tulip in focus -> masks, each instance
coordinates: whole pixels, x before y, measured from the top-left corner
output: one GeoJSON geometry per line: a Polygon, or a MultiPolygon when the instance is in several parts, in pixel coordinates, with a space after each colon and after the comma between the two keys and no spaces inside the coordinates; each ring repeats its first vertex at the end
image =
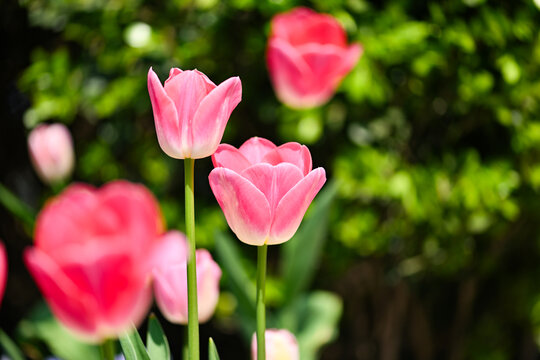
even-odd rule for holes
{"type": "MultiPolygon", "coordinates": [[[[157,304],[164,316],[172,323],[187,324],[188,318],[187,265],[188,244],[184,235],[176,231],[170,231],[164,237],[164,244],[159,252],[154,270],[154,289],[157,304]]],[[[211,318],[215,310],[219,297],[219,284],[222,273],[220,268],[207,250],[196,250],[197,287],[198,291],[198,316],[200,322],[206,322],[211,318]]]]}
{"type": "Polygon", "coordinates": [[[342,26],[331,16],[327,14],[320,14],[310,9],[301,7],[274,17],[271,22],[271,31],[267,51],[267,63],[273,87],[280,101],[294,108],[304,109],[319,106],[327,102],[333,95],[341,81],[357,63],[362,52],[362,47],[357,43],[348,45],[346,34],[342,26]]]}
{"type": "Polygon", "coordinates": [[[87,340],[96,341],[115,337],[143,319],[151,304],[151,273],[154,257],[149,255],[158,252],[163,231],[162,217],[156,200],[145,187],[124,181],[114,181],[98,189],[82,184],[72,185],[47,204],[38,216],[35,231],[35,245],[25,251],[24,257],[27,266],[43,294],[53,313],[63,325],[87,340]]]}
{"type": "Polygon", "coordinates": [[[74,155],[72,139],[69,131],[65,125],[57,123],[52,125],[42,124],[32,130],[28,138],[28,144],[32,162],[36,171],[42,180],[46,183],[51,184],[60,182],[66,179],[71,175],[74,165],[74,155]]]}
{"type": "Polygon", "coordinates": [[[294,142],[287,143],[278,147],[268,140],[255,137],[248,140],[238,149],[226,144],[221,144],[212,158],[215,168],[209,175],[210,185],[216,198],[224,213],[228,223],[239,239],[245,243],[258,246],[279,244],[289,240],[297,230],[306,211],[315,196],[326,181],[325,171],[322,167],[312,170],[312,159],[307,147],[294,142]]]}
{"type": "Polygon", "coordinates": [[[148,73],[148,89],[152,105],[158,141],[163,151],[171,157],[179,159],[190,158],[196,159],[207,157],[213,154],[222,139],[225,127],[232,112],[241,100],[242,91],[240,78],[236,77],[230,78],[217,86],[204,74],[196,70],[183,71],[177,68],[171,68],[169,77],[163,87],[158,77],[151,68],[148,73]]]}
{"type": "Polygon", "coordinates": [[[5,248],[2,242],[0,242],[0,304],[1,304],[6,284],[7,280],[7,257],[5,248]]]}
{"type": "MultiPolygon", "coordinates": [[[[266,353],[266,360],[300,360],[298,344],[294,335],[286,330],[272,329],[268,329],[265,331],[266,353]]],[[[257,360],[257,343],[255,333],[252,338],[252,359],[257,360]]]]}

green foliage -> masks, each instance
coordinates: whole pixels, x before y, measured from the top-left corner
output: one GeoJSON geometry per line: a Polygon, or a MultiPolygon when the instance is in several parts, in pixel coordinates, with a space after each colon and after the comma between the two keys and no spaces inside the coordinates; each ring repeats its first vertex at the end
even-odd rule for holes
{"type": "Polygon", "coordinates": [[[148,319],[147,346],[150,359],[155,360],[167,360],[171,359],[169,344],[166,336],[158,320],[155,315],[151,314],[148,319]]]}
{"type": "Polygon", "coordinates": [[[212,338],[210,336],[209,341],[209,346],[208,344],[209,350],[209,360],[219,360],[220,358],[215,344],[212,338]]]}
{"type": "MultiPolygon", "coordinates": [[[[32,347],[32,340],[40,340],[44,342],[50,351],[61,359],[70,360],[95,360],[100,359],[99,350],[96,346],[85,343],[77,338],[59,323],[51,313],[46,304],[42,302],[32,309],[27,317],[21,321],[18,327],[18,335],[27,346],[32,347]]],[[[37,348],[31,352],[40,352],[37,348]]]]}

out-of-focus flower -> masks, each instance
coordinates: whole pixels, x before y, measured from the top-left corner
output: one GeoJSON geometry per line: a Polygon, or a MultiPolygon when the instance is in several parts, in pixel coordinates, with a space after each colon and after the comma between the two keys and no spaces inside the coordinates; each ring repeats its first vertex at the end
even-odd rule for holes
{"type": "Polygon", "coordinates": [[[5,248],[2,242],[0,242],[0,304],[1,304],[6,284],[7,280],[7,270],[8,272],[7,263],[7,256],[5,248]]]}
{"type": "MultiPolygon", "coordinates": [[[[170,322],[182,324],[187,324],[188,318],[187,268],[188,243],[184,235],[177,231],[170,231],[164,237],[163,245],[157,254],[154,271],[154,285],[156,301],[161,311],[170,322]]],[[[219,297],[219,283],[222,273],[220,268],[207,250],[200,249],[196,251],[197,284],[199,322],[207,322],[214,313],[219,297]]]]}
{"type": "Polygon", "coordinates": [[[232,112],[241,100],[242,91],[241,82],[238,77],[230,78],[217,86],[204,74],[196,70],[183,71],[177,68],[171,68],[169,77],[163,86],[154,71],[150,69],[148,73],[148,89],[152,105],[158,141],[163,151],[171,157],[179,159],[190,158],[194,159],[208,157],[214,153],[222,138],[225,127],[232,112]]]}
{"type": "MultiPolygon", "coordinates": [[[[266,353],[266,360],[299,360],[299,350],[297,341],[294,335],[290,332],[286,330],[274,329],[268,329],[265,331],[266,353]]],[[[257,347],[256,334],[254,334],[252,338],[252,359],[257,360],[257,347]]]]}
{"type": "Polygon", "coordinates": [[[152,255],[158,251],[164,226],[157,201],[145,187],[124,181],[114,181],[98,189],[82,184],[72,185],[48,203],[38,216],[35,231],[35,245],[25,251],[25,262],[54,314],[65,326],[86,339],[96,341],[116,336],[143,319],[151,303],[151,272],[154,264],[152,255]]]}
{"type": "Polygon", "coordinates": [[[294,108],[311,108],[324,104],[332,97],[340,82],[356,64],[362,52],[362,47],[358,44],[348,45],[345,30],[331,15],[317,13],[310,9],[301,7],[273,17],[271,24],[271,33],[268,44],[267,53],[267,63],[271,79],[278,98],[284,103],[294,108]]]}
{"type": "Polygon", "coordinates": [[[65,125],[57,123],[49,125],[45,124],[39,125],[31,131],[27,141],[32,162],[38,174],[43,181],[49,184],[63,181],[70,176],[74,166],[74,154],[71,134],[65,125]]]}
{"type": "Polygon", "coordinates": [[[322,167],[312,170],[312,159],[307,147],[294,142],[287,143],[278,147],[268,140],[255,137],[248,140],[238,149],[226,144],[221,144],[212,158],[215,168],[209,175],[210,186],[227,219],[228,224],[240,240],[250,245],[279,244],[289,240],[297,230],[306,211],[315,196],[326,181],[325,171],[322,167]]]}

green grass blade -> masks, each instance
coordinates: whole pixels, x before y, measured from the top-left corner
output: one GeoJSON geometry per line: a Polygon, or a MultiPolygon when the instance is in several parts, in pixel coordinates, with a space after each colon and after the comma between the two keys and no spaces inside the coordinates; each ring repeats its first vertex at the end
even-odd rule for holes
{"type": "Polygon", "coordinates": [[[209,338],[209,360],[219,360],[220,358],[215,344],[212,338],[209,338]]]}
{"type": "Polygon", "coordinates": [[[120,344],[124,355],[126,360],[151,360],[146,350],[143,342],[136,328],[134,326],[132,330],[119,338],[120,344]]]}
{"type": "Polygon", "coordinates": [[[151,360],[170,360],[171,358],[170,349],[168,341],[158,320],[154,314],[150,314],[148,322],[147,343],[148,353],[151,360]]]}

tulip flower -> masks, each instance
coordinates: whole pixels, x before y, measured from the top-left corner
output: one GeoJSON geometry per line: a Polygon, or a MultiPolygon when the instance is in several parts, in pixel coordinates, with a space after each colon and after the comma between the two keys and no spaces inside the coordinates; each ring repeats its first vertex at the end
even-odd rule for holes
{"type": "Polygon", "coordinates": [[[245,243],[258,246],[280,244],[290,239],[297,230],[306,211],[315,196],[326,181],[324,168],[312,169],[312,159],[307,147],[294,142],[289,142],[278,147],[268,140],[255,137],[248,140],[238,149],[226,144],[220,145],[212,158],[215,167],[209,175],[210,185],[216,198],[224,213],[229,225],[238,238],[245,243]]]}
{"type": "MultiPolygon", "coordinates": [[[[299,360],[300,358],[297,340],[293,334],[286,330],[270,329],[265,331],[266,349],[266,360],[299,360]]],[[[257,344],[255,334],[252,339],[252,358],[253,360],[257,359],[257,344]]]]}
{"type": "Polygon", "coordinates": [[[5,248],[2,242],[0,242],[0,304],[1,304],[6,284],[7,280],[7,257],[5,248]]]}
{"type": "Polygon", "coordinates": [[[332,97],[341,81],[357,63],[363,50],[358,43],[348,45],[345,30],[331,15],[317,13],[310,9],[301,7],[274,17],[271,22],[271,31],[267,51],[267,63],[273,87],[280,101],[294,108],[302,109],[315,107],[324,104],[332,97]]]}
{"type": "Polygon", "coordinates": [[[69,131],[65,125],[57,123],[52,125],[42,124],[32,130],[28,138],[28,146],[32,162],[36,171],[40,177],[45,183],[52,184],[60,182],[66,179],[71,175],[74,165],[74,155],[72,139],[69,131]]]}
{"type": "Polygon", "coordinates": [[[35,231],[35,245],[24,252],[25,262],[54,314],[62,324],[87,340],[99,341],[116,336],[142,320],[151,304],[151,273],[155,259],[154,253],[158,252],[162,243],[163,223],[157,201],[145,187],[123,181],[114,181],[98,189],[82,184],[71,185],[57,197],[49,201],[38,216],[35,231]]]}
{"type": "Polygon", "coordinates": [[[163,86],[154,71],[150,68],[148,75],[148,89],[152,105],[158,141],[163,151],[171,157],[179,159],[190,158],[194,159],[208,157],[214,153],[222,138],[225,127],[232,112],[241,100],[242,91],[240,78],[236,77],[230,78],[217,86],[204,74],[196,70],[183,71],[177,68],[171,69],[169,77],[163,86]]]}
{"type": "MultiPolygon", "coordinates": [[[[164,237],[164,244],[161,248],[153,273],[154,277],[154,290],[158,306],[166,318],[171,322],[181,324],[187,324],[188,320],[187,265],[188,244],[184,235],[176,231],[170,231],[164,237]]],[[[220,268],[208,251],[200,249],[196,251],[197,284],[198,292],[198,317],[200,322],[207,322],[214,313],[219,297],[219,283],[222,273],[220,268]]]]}

